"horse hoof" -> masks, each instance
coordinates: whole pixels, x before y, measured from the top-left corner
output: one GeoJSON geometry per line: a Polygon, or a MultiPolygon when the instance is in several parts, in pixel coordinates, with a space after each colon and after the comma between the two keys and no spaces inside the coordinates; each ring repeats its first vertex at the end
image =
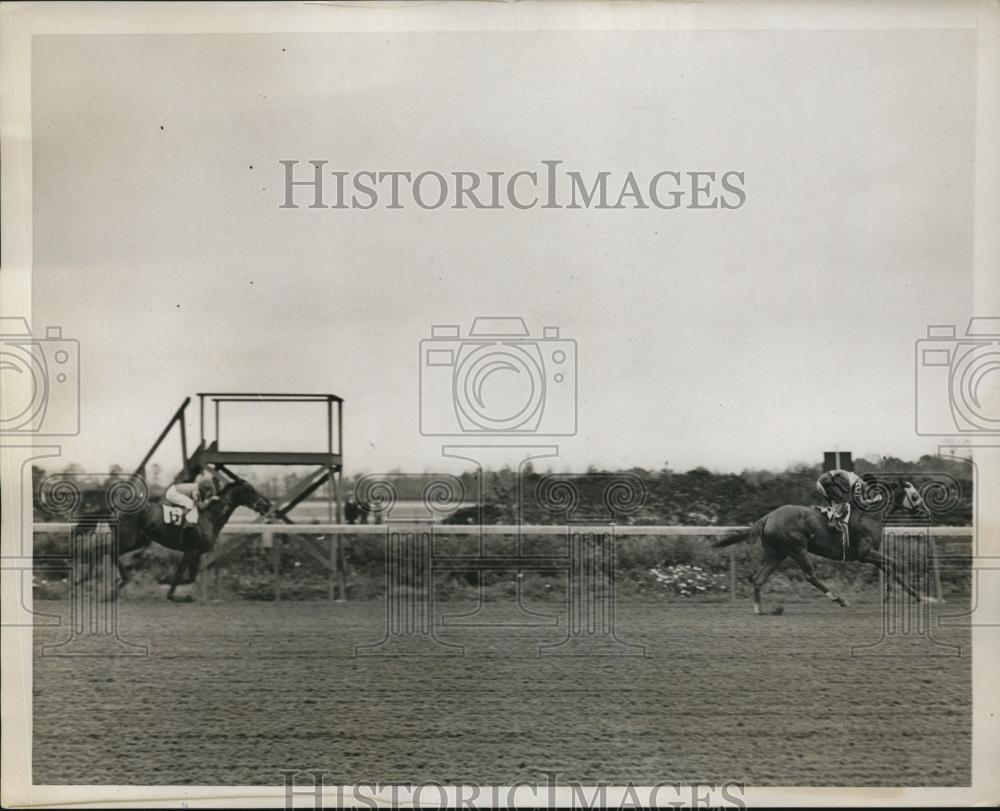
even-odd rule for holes
{"type": "Polygon", "coordinates": [[[850,603],[846,600],[842,598],[841,597],[838,601],[839,605],[844,608],[849,607],[850,603]]]}
{"type": "Polygon", "coordinates": [[[189,595],[180,595],[167,598],[172,602],[179,603],[191,603],[195,601],[193,597],[189,595]]]}
{"type": "Polygon", "coordinates": [[[784,612],[784,606],[777,606],[771,610],[771,615],[782,615],[784,612]]]}

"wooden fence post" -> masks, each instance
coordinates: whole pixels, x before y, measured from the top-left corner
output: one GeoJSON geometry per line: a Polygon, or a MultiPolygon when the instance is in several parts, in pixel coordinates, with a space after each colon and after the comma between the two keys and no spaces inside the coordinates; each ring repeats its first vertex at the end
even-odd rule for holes
{"type": "Polygon", "coordinates": [[[326,580],[329,591],[328,595],[332,604],[334,600],[333,592],[334,588],[334,579],[336,575],[337,563],[336,564],[337,544],[339,536],[335,536],[331,535],[329,544],[327,544],[327,550],[330,554],[330,564],[327,568],[326,573],[326,580]]]}
{"type": "Polygon", "coordinates": [[[343,545],[343,536],[339,534],[336,537],[336,568],[339,584],[339,600],[343,602],[347,602],[346,579],[346,571],[344,563],[343,545]]]}
{"type": "Polygon", "coordinates": [[[935,584],[936,596],[939,600],[943,600],[943,592],[940,571],[939,557],[936,542],[932,533],[928,536],[929,546],[929,551],[931,558],[931,564],[933,568],[933,572],[935,584]]]}
{"type": "Polygon", "coordinates": [[[737,598],[736,591],[737,582],[736,561],[735,547],[731,546],[729,552],[729,565],[731,601],[735,602],[737,598]]]}
{"type": "Polygon", "coordinates": [[[275,602],[280,601],[280,552],[278,539],[274,537],[274,532],[273,528],[269,527],[262,530],[265,545],[270,542],[272,561],[274,598],[275,602]]]}

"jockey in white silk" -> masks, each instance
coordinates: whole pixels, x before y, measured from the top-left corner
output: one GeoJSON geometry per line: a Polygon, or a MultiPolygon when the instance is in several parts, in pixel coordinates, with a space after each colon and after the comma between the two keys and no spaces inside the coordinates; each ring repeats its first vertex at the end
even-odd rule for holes
{"type": "Polygon", "coordinates": [[[199,516],[198,509],[218,499],[218,483],[214,465],[207,464],[200,469],[196,468],[194,478],[190,481],[183,481],[171,485],[164,494],[164,498],[167,502],[185,508],[185,521],[190,524],[196,524],[199,516]]]}

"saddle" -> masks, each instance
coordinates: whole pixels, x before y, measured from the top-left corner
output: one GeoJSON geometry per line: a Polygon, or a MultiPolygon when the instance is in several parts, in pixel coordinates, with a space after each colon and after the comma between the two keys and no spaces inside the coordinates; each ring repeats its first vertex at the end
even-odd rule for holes
{"type": "Polygon", "coordinates": [[[836,518],[836,509],[831,506],[824,506],[814,505],[814,509],[818,511],[822,514],[832,523],[836,518]]]}
{"type": "Polygon", "coordinates": [[[851,507],[850,503],[844,503],[837,506],[814,506],[814,508],[820,512],[827,518],[829,527],[840,531],[842,539],[843,549],[843,560],[846,562],[849,548],[849,523],[851,515],[851,507]]]}

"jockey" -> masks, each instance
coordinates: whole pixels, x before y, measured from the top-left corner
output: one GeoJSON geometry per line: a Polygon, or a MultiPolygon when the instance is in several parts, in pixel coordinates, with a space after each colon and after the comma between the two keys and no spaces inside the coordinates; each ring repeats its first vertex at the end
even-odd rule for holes
{"type": "Polygon", "coordinates": [[[197,524],[199,515],[198,508],[206,506],[213,501],[218,500],[218,486],[215,466],[209,463],[202,466],[195,466],[192,470],[193,477],[191,481],[182,481],[171,485],[164,494],[165,501],[182,507],[186,510],[185,519],[189,524],[197,524]]]}
{"type": "MultiPolygon", "coordinates": [[[[864,506],[873,502],[866,497],[866,481],[854,472],[840,469],[835,469],[823,473],[817,480],[816,489],[830,503],[829,527],[840,532],[843,540],[845,556],[845,561],[848,547],[848,524],[850,517],[850,505],[853,500],[864,506]]],[[[880,497],[875,497],[874,501],[879,501],[880,497]]]]}

